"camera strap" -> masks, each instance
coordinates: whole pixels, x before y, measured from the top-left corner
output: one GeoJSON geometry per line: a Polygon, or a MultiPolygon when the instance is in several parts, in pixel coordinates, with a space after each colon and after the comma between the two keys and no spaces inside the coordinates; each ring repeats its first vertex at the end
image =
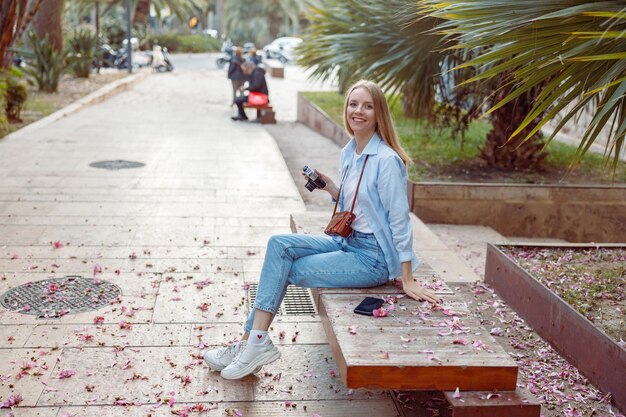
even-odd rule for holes
{"type": "MultiPolygon", "coordinates": [[[[356,199],[362,178],[365,166],[370,155],[366,155],[362,169],[357,186],[357,187],[350,211],[352,213],[354,210],[356,199]]],[[[333,216],[335,215],[338,205],[339,200],[341,196],[341,191],[348,171],[350,167],[349,168],[349,164],[344,172],[339,189],[333,212],[333,216]]]]}

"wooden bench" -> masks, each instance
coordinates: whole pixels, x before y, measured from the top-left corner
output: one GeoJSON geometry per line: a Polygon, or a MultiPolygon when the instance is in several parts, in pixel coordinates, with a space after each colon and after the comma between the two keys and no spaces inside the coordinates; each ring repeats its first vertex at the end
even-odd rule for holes
{"type": "MultiPolygon", "coordinates": [[[[539,417],[540,405],[528,393],[516,390],[518,368],[515,362],[470,312],[465,301],[451,289],[467,283],[438,284],[436,292],[444,298],[443,310],[434,311],[407,297],[399,298],[387,317],[377,318],[354,314],[353,309],[366,296],[381,297],[404,296],[399,286],[390,284],[368,289],[313,289],[312,293],[323,323],[332,353],[343,382],[349,388],[361,388],[430,391],[443,391],[454,417],[504,416],[519,417],[539,417]],[[461,392],[461,399],[455,398],[454,391],[458,388],[461,392]],[[488,395],[497,390],[499,395],[488,395]]],[[[291,215],[291,228],[296,233],[321,234],[329,213],[307,213],[291,215]]],[[[414,276],[419,280],[438,281],[438,274],[424,261],[414,276]]]]}
{"type": "Polygon", "coordinates": [[[269,104],[257,106],[251,105],[245,102],[243,108],[252,108],[257,109],[256,120],[262,124],[276,124],[275,113],[271,105],[269,104]]]}
{"type": "Polygon", "coordinates": [[[263,64],[269,74],[270,75],[275,78],[284,78],[284,64],[277,60],[273,59],[267,59],[263,61],[263,64]]]}

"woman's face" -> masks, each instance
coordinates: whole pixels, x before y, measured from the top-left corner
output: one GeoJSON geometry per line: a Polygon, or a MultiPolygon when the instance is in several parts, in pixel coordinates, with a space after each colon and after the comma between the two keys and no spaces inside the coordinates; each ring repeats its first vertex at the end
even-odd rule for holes
{"type": "Polygon", "coordinates": [[[356,136],[369,136],[373,135],[376,128],[376,115],[375,115],[373,99],[367,88],[363,87],[359,87],[351,92],[348,99],[346,111],[346,116],[350,127],[354,132],[356,136]]]}

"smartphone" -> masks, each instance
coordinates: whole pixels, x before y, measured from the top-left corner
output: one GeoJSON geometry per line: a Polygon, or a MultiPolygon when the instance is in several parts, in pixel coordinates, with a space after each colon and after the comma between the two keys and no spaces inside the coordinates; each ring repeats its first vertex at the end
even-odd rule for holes
{"type": "Polygon", "coordinates": [[[379,298],[371,297],[365,297],[354,310],[354,313],[371,316],[373,315],[373,311],[379,308],[384,304],[384,300],[379,298]]]}

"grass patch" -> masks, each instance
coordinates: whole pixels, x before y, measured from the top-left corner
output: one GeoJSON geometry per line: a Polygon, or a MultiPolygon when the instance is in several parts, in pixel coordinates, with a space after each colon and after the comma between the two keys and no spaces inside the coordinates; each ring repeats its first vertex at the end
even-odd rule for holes
{"type": "MultiPolygon", "coordinates": [[[[589,152],[575,168],[570,172],[569,168],[576,151],[575,147],[554,140],[547,147],[548,156],[544,162],[542,170],[535,172],[514,172],[498,170],[486,166],[479,157],[480,150],[491,127],[487,121],[474,121],[466,133],[464,141],[453,137],[450,129],[439,129],[430,127],[423,121],[405,118],[399,100],[390,100],[391,110],[402,145],[414,161],[409,174],[412,181],[467,181],[529,183],[599,183],[626,182],[626,163],[620,163],[614,175],[603,156],[589,152]]],[[[344,97],[336,92],[305,92],[304,96],[323,110],[339,124],[343,126],[342,116],[344,97]]]]}

